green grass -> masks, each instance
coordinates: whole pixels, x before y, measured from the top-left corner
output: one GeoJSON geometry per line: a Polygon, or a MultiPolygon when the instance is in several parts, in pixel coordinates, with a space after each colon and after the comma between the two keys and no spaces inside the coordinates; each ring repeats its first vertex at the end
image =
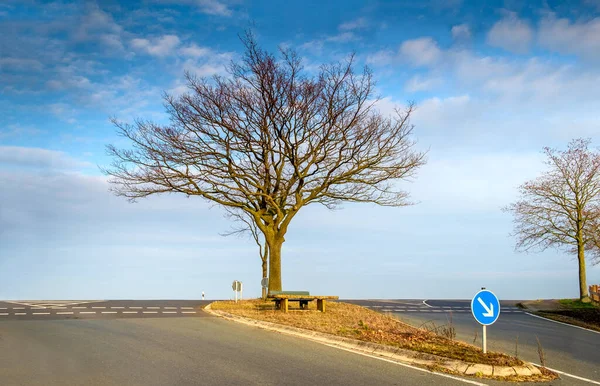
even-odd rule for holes
{"type": "Polygon", "coordinates": [[[582,302],[578,299],[560,299],[559,302],[563,307],[571,309],[583,309],[581,308],[589,309],[593,309],[598,307],[592,303],[584,303],[582,302]]]}

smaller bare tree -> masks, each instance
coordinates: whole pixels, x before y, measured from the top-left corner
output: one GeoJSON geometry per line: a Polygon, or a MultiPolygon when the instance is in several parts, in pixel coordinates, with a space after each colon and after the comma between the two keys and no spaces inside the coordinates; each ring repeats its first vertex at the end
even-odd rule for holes
{"type": "MultiPolygon", "coordinates": [[[[250,234],[259,248],[259,255],[261,259],[262,274],[262,278],[268,278],[268,267],[269,251],[267,242],[250,215],[245,212],[233,210],[235,209],[226,208],[227,214],[225,216],[235,221],[239,226],[234,227],[231,231],[220,234],[223,236],[239,235],[250,234]]],[[[267,293],[267,289],[262,287],[262,298],[266,300],[267,293]]]]}
{"type": "Polygon", "coordinates": [[[593,264],[599,262],[600,250],[600,152],[588,149],[591,141],[587,139],[577,139],[570,142],[567,151],[562,151],[545,147],[544,151],[549,169],[541,176],[520,186],[521,199],[503,210],[513,213],[515,226],[513,235],[517,237],[516,250],[530,251],[534,249],[543,250],[552,247],[562,248],[571,253],[576,254],[579,267],[579,294],[582,302],[589,302],[586,280],[586,251],[591,255],[593,264]]]}

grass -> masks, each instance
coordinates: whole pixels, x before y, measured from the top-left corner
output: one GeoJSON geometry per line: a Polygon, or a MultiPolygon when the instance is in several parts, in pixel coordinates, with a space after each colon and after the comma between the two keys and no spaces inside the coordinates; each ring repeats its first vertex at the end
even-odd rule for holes
{"type": "Polygon", "coordinates": [[[256,300],[246,300],[236,303],[232,301],[213,302],[211,308],[250,318],[302,328],[365,341],[389,345],[424,353],[432,354],[453,359],[459,359],[467,362],[493,365],[514,366],[524,364],[518,359],[504,354],[492,352],[485,354],[477,347],[440,336],[431,331],[416,328],[408,325],[391,316],[382,314],[359,306],[340,302],[327,302],[326,313],[317,312],[314,302],[309,303],[309,310],[292,310],[287,313],[270,309],[273,303],[256,300]]]}
{"type": "Polygon", "coordinates": [[[559,303],[562,307],[570,309],[596,309],[599,307],[592,303],[584,303],[579,300],[581,299],[561,299],[560,298],[559,303]]]}
{"type": "Polygon", "coordinates": [[[600,332],[600,308],[596,307],[592,308],[587,308],[560,310],[534,312],[536,314],[557,321],[593,330],[600,332]]]}

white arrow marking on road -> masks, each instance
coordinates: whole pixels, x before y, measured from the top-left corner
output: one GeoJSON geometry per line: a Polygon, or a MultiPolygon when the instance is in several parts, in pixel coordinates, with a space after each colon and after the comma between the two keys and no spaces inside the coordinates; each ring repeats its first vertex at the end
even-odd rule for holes
{"type": "Polygon", "coordinates": [[[494,317],[494,308],[492,303],[491,302],[488,309],[488,307],[481,298],[482,297],[478,297],[478,301],[482,306],[485,309],[486,313],[483,313],[482,316],[487,317],[494,317]]]}

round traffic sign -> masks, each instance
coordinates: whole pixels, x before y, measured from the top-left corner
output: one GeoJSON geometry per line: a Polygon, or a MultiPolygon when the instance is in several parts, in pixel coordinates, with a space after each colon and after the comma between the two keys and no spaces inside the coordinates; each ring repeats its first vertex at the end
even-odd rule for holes
{"type": "Polygon", "coordinates": [[[498,298],[491,291],[485,290],[480,290],[473,298],[471,302],[471,310],[476,321],[482,325],[490,325],[497,321],[500,314],[500,304],[498,298]]]}

